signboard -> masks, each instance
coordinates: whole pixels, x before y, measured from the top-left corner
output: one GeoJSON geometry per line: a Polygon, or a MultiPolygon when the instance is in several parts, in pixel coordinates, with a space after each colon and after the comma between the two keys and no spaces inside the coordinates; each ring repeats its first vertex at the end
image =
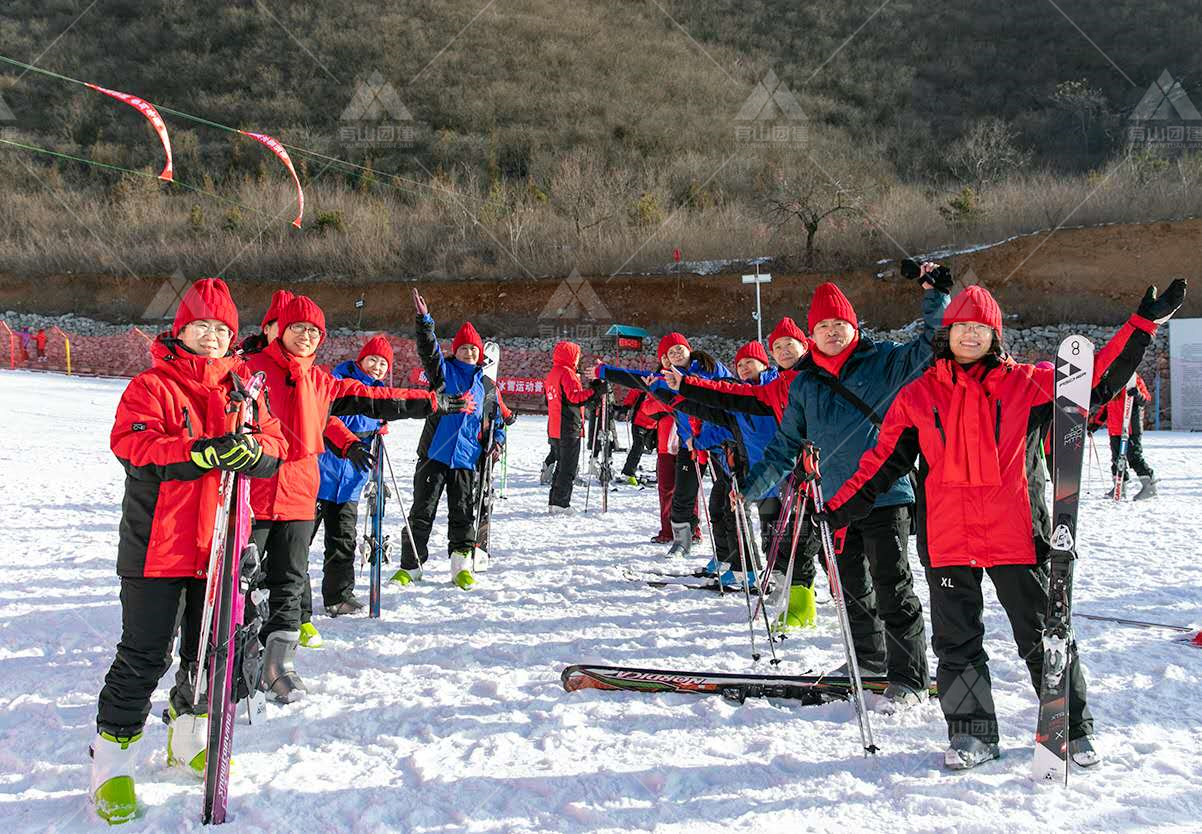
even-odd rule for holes
{"type": "Polygon", "coordinates": [[[1202,430],[1202,318],[1189,319],[1174,319],[1170,321],[1170,339],[1171,418],[1173,430],[1202,430]]]}

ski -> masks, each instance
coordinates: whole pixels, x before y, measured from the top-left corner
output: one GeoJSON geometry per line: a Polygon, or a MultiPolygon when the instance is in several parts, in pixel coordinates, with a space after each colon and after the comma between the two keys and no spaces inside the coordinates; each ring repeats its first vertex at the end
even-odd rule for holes
{"type": "MultiPolygon", "coordinates": [[[[566,667],[561,674],[561,681],[565,691],[571,692],[590,689],[647,693],[651,694],[672,693],[720,696],[729,701],[742,704],[747,698],[774,698],[798,700],[804,705],[816,705],[852,698],[853,689],[850,677],[837,675],[747,675],[652,669],[634,667],[579,664],[566,667]]],[[[864,677],[859,680],[866,691],[882,693],[889,683],[885,677],[864,677]]],[[[932,682],[930,692],[933,697],[937,690],[932,682]]]]}
{"type": "Polygon", "coordinates": [[[1112,496],[1115,501],[1121,501],[1125,494],[1129,468],[1127,456],[1129,441],[1130,422],[1133,408],[1134,400],[1131,390],[1136,384],[1136,378],[1134,374],[1125,387],[1121,396],[1123,411],[1119,450],[1115,463],[1114,486],[1112,496]]]}
{"type": "Polygon", "coordinates": [[[370,531],[365,541],[370,568],[369,591],[369,618],[379,618],[381,614],[381,597],[383,564],[388,560],[389,542],[383,531],[387,490],[384,484],[384,465],[383,436],[377,433],[374,442],[375,461],[373,466],[369,494],[364,496],[370,503],[370,531]]]}
{"type": "MultiPolygon", "coordinates": [[[[497,426],[501,419],[499,406],[495,401],[490,412],[484,415],[482,426],[480,461],[478,469],[476,512],[475,519],[477,526],[476,547],[476,555],[489,554],[491,518],[494,501],[493,472],[494,464],[492,457],[497,426]]],[[[495,390],[501,350],[498,343],[490,340],[484,344],[484,377],[491,382],[495,390]]],[[[484,564],[488,557],[484,555],[480,562],[484,564]]]]}
{"type": "MultiPolygon", "coordinates": [[[[204,824],[223,824],[226,819],[229,771],[236,710],[235,674],[242,674],[244,662],[236,665],[237,644],[244,620],[244,599],[259,569],[259,559],[255,545],[251,540],[250,478],[243,474],[223,473],[222,481],[226,488],[215,522],[223,534],[223,547],[214,588],[211,633],[202,635],[202,642],[210,642],[207,714],[209,718],[202,818],[204,824]]],[[[252,432],[253,405],[263,387],[265,375],[257,372],[244,386],[236,374],[230,374],[233,385],[231,400],[237,416],[236,432],[252,432]]],[[[198,676],[205,673],[203,667],[198,667],[198,676]]]]}
{"type": "Polygon", "coordinates": [[[1067,781],[1069,768],[1068,744],[1069,722],[1068,703],[1071,658],[1075,653],[1071,623],[1071,591],[1074,563],[1077,557],[1077,515],[1093,374],[1094,350],[1092,343],[1082,336],[1074,335],[1060,343],[1056,364],[1052,445],[1053,496],[1049,591],[1043,638],[1044,658],[1032,769],[1033,778],[1040,781],[1067,781]]]}
{"type": "Polygon", "coordinates": [[[1149,629],[1163,629],[1193,634],[1195,630],[1192,626],[1187,626],[1129,619],[1113,616],[1099,615],[1077,612],[1074,616],[1094,621],[1115,623],[1116,624],[1149,629]]]}

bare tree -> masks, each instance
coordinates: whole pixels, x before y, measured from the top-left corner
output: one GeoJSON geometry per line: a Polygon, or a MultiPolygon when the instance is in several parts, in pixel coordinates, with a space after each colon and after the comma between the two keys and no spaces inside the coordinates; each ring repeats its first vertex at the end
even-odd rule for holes
{"type": "Polygon", "coordinates": [[[1073,115],[1082,138],[1084,155],[1089,155],[1089,138],[1091,122],[1105,112],[1107,104],[1106,98],[1100,89],[1090,86],[1086,80],[1060,82],[1050,99],[1056,107],[1073,115]]]}
{"type": "Polygon", "coordinates": [[[782,229],[791,221],[796,220],[805,231],[805,263],[807,267],[813,265],[815,250],[815,238],[823,222],[838,213],[862,214],[856,197],[848,187],[838,181],[816,176],[805,180],[793,180],[783,177],[779,178],[773,194],[767,200],[770,217],[778,230],[782,229]]]}
{"type": "Polygon", "coordinates": [[[953,174],[960,182],[977,187],[999,181],[1029,164],[1031,152],[1020,149],[1015,142],[1017,131],[1006,121],[993,117],[978,120],[968,132],[952,145],[948,157],[948,164],[953,174]]]}

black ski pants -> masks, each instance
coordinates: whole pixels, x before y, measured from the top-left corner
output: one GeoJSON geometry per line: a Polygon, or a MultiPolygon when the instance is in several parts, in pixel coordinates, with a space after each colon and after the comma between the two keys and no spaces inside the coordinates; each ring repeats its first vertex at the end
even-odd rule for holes
{"type": "MultiPolygon", "coordinates": [[[[297,631],[302,621],[302,602],[309,587],[308,564],[309,545],[312,538],[314,520],[256,522],[252,527],[252,539],[261,554],[264,576],[261,587],[268,591],[268,615],[259,636],[265,646],[268,635],[278,631],[297,631]]],[[[252,619],[251,605],[248,594],[246,617],[252,619]]]]}
{"type": "MultiPolygon", "coordinates": [[[[926,569],[931,598],[932,646],[938,659],[937,678],[940,701],[947,723],[949,738],[965,733],[990,743],[998,743],[999,733],[984,641],[982,578],[987,571],[999,601],[1007,614],[1019,656],[1024,660],[1037,696],[1042,681],[1043,661],[1042,639],[1048,599],[1048,575],[1043,567],[1035,565],[1005,565],[985,569],[961,566],[926,569]]],[[[1086,703],[1086,683],[1074,643],[1071,652],[1069,688],[1069,739],[1093,733],[1093,720],[1086,703]]]]}
{"type": "MultiPolygon", "coordinates": [[[[355,558],[358,539],[358,501],[339,503],[319,500],[317,504],[317,517],[314,523],[310,543],[315,539],[318,528],[324,528],[324,548],[322,590],[323,605],[328,606],[335,605],[354,593],[355,581],[355,558]]],[[[302,601],[302,622],[310,622],[313,609],[312,583],[306,579],[302,601]]]]}
{"type": "Polygon", "coordinates": [[[581,443],[581,439],[577,434],[571,437],[561,437],[556,441],[557,445],[556,451],[557,461],[549,496],[549,505],[560,507],[570,507],[575,480],[579,467],[579,462],[581,443]]]}
{"type": "MultiPolygon", "coordinates": [[[[783,577],[787,573],[795,523],[792,519],[781,519],[782,503],[781,498],[771,497],[760,502],[759,509],[763,552],[766,561],[771,549],[772,538],[778,528],[783,528],[779,551],[774,570],[783,577]]],[[[796,587],[813,587],[816,578],[815,559],[820,549],[820,538],[815,527],[806,519],[800,532],[795,556],[791,586],[796,587]]]]}
{"type": "Polygon", "coordinates": [[[913,578],[908,559],[908,545],[911,509],[909,505],[874,508],[865,518],[848,526],[841,551],[835,556],[847,606],[849,622],[859,664],[874,669],[884,667],[889,680],[919,690],[930,684],[921,604],[913,589],[913,578]]]}
{"type": "Polygon", "coordinates": [[[425,564],[429,557],[428,544],[439,504],[445,490],[447,498],[448,524],[448,553],[465,550],[474,551],[476,539],[474,514],[477,469],[458,469],[434,459],[420,458],[414,473],[414,492],[409,514],[409,523],[413,538],[412,546],[407,536],[402,539],[402,568],[411,569],[425,564]],[[415,544],[417,553],[412,552],[415,544]]]}
{"type": "Polygon", "coordinates": [[[706,466],[695,463],[692,451],[682,446],[675,456],[675,488],[673,493],[670,517],[672,523],[689,523],[693,529],[697,529],[699,523],[697,501],[699,486],[698,477],[705,474],[706,466]]]}
{"type": "MultiPolygon", "coordinates": [[[[1132,410],[1129,431],[1127,454],[1127,459],[1130,467],[1139,477],[1154,477],[1153,471],[1142,454],[1142,438],[1144,410],[1144,405],[1134,404],[1132,410]]],[[[1121,436],[1109,436],[1112,455],[1112,475],[1117,474],[1117,461],[1120,456],[1121,442],[1121,436]]]]}
{"type": "Polygon", "coordinates": [[[178,713],[191,712],[192,677],[195,673],[206,585],[205,579],[121,577],[122,632],[115,656],[98,699],[97,729],[119,737],[133,736],[143,729],[150,709],[152,695],[162,677],[172,665],[173,641],[178,625],[183,625],[179,651],[181,663],[170,697],[178,713]]]}

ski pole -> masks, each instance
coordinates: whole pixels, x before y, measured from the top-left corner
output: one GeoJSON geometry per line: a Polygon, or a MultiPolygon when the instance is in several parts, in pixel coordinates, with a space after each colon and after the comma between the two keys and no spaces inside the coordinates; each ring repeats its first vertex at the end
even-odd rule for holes
{"type": "MultiPolygon", "coordinates": [[[[878,750],[874,743],[857,659],[852,638],[849,619],[830,528],[826,519],[819,515],[819,531],[833,598],[835,602],[849,675],[851,682],[863,748],[866,754],[876,754],[878,750]]],[[[813,501],[816,513],[823,514],[825,505],[823,501],[818,463],[818,448],[811,446],[811,451],[814,457],[814,470],[809,483],[810,496],[813,501]]]]}
{"type": "MultiPolygon", "coordinates": [[[[698,496],[702,506],[708,536],[716,565],[717,565],[717,552],[709,510],[704,488],[703,476],[695,456],[692,460],[698,483],[698,496]]],[[[717,570],[718,586],[720,595],[725,596],[726,591],[720,580],[721,571],[718,565],[717,570]]]]}
{"type": "Polygon", "coordinates": [[[401,493],[397,484],[390,460],[385,447],[381,446],[383,456],[388,468],[390,479],[392,483],[394,492],[397,498],[398,504],[404,524],[404,530],[408,537],[414,558],[420,561],[420,557],[414,539],[401,493]]]}
{"type": "MultiPolygon", "coordinates": [[[[797,498],[802,489],[802,483],[794,484],[792,476],[788,481],[789,491],[786,496],[787,500],[782,506],[778,519],[783,518],[786,528],[790,522],[790,516],[797,515],[792,521],[793,525],[789,559],[784,575],[785,587],[790,588],[794,570],[796,554],[800,539],[800,531],[805,521],[805,503],[804,498],[799,502],[797,498]]],[[[778,536],[784,538],[779,525],[774,537],[773,552],[769,557],[770,564],[765,566],[765,574],[761,583],[761,595],[757,603],[757,616],[761,607],[766,607],[766,598],[771,571],[775,570],[776,558],[775,548],[779,545],[778,536]]]]}
{"type": "MultiPolygon", "coordinates": [[[[749,502],[744,500],[741,505],[742,524],[748,543],[748,549],[754,570],[758,571],[760,576],[764,575],[763,559],[758,540],[748,510],[749,502]]],[[[766,607],[759,604],[765,591],[761,591],[754,611],[749,611],[750,617],[753,623],[757,614],[761,614],[772,656],[771,665],[779,665],[780,661],[775,652],[775,643],[766,607]]],[[[745,585],[747,589],[748,600],[750,603],[750,577],[745,573],[745,585]]]]}
{"type": "MultiPolygon", "coordinates": [[[[761,655],[756,649],[754,628],[754,621],[751,614],[750,593],[746,579],[747,567],[747,558],[745,552],[745,544],[740,524],[737,506],[741,505],[741,501],[738,501],[738,490],[733,472],[731,478],[732,483],[730,495],[732,506],[732,512],[736,529],[736,540],[740,562],[744,575],[743,587],[748,613],[748,625],[752,659],[756,662],[760,661],[761,655]]],[[[717,580],[720,587],[722,579],[720,575],[717,580]]]]}

